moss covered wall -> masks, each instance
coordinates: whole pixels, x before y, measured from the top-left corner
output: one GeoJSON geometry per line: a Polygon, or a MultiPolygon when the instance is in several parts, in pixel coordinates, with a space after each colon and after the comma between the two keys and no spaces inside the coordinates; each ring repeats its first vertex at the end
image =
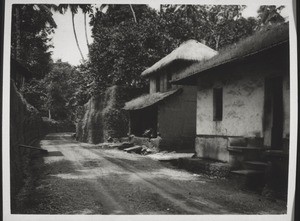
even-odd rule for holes
{"type": "Polygon", "coordinates": [[[82,142],[95,143],[100,143],[106,141],[109,137],[116,138],[127,136],[129,123],[128,113],[122,109],[125,103],[135,97],[139,96],[144,91],[137,89],[133,89],[120,86],[113,86],[108,88],[103,95],[91,98],[86,105],[85,103],[82,117],[79,119],[76,128],[76,132],[77,140],[82,142]]]}
{"type": "Polygon", "coordinates": [[[39,113],[34,107],[27,103],[23,97],[18,91],[13,81],[11,84],[10,97],[10,106],[11,104],[10,113],[10,163],[11,185],[11,204],[13,209],[15,202],[15,198],[18,193],[23,185],[23,181],[26,176],[27,169],[29,161],[29,150],[19,147],[20,144],[28,145],[32,145],[46,133],[43,123],[42,119],[39,113]]]}

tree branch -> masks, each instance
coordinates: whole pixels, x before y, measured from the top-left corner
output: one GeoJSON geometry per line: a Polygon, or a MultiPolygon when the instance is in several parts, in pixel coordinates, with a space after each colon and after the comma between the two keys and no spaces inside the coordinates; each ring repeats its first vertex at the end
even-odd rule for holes
{"type": "Polygon", "coordinates": [[[129,4],[130,8],[132,12],[135,23],[137,23],[137,21],[135,13],[131,4],[129,4]]]}

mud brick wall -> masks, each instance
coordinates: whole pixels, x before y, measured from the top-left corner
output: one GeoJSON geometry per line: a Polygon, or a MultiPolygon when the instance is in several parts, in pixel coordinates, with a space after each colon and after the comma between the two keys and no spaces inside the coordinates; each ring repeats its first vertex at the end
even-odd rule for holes
{"type": "Polygon", "coordinates": [[[128,130],[129,120],[126,111],[122,109],[127,101],[142,94],[143,90],[137,89],[128,88],[120,86],[112,86],[107,89],[103,95],[95,96],[90,99],[83,107],[83,114],[79,118],[76,127],[76,137],[78,141],[90,143],[100,143],[106,141],[109,137],[116,138],[127,136],[128,130]]]}
{"type": "Polygon", "coordinates": [[[47,132],[43,128],[43,124],[42,119],[38,111],[34,107],[27,103],[23,97],[18,91],[13,81],[11,82],[10,99],[11,104],[10,113],[10,163],[11,193],[12,209],[15,202],[15,198],[19,192],[23,184],[23,181],[26,176],[27,169],[29,162],[29,151],[23,148],[18,147],[20,144],[31,145],[35,142],[42,136],[47,132]]]}
{"type": "Polygon", "coordinates": [[[271,128],[270,123],[266,124],[268,118],[272,116],[270,112],[271,108],[266,108],[266,83],[275,76],[281,76],[283,81],[283,86],[282,90],[283,94],[283,130],[282,137],[288,145],[289,131],[289,88],[288,63],[285,58],[286,54],[280,54],[272,59],[264,59],[254,58],[243,63],[236,64],[223,70],[213,70],[209,75],[199,76],[197,84],[197,103],[196,126],[197,124],[195,147],[198,157],[206,157],[227,162],[229,161],[229,154],[227,150],[228,143],[226,141],[228,137],[243,137],[259,139],[263,139],[263,146],[270,146],[270,140],[271,128]],[[214,88],[223,88],[223,117],[221,121],[214,120],[213,92],[214,88]]]}

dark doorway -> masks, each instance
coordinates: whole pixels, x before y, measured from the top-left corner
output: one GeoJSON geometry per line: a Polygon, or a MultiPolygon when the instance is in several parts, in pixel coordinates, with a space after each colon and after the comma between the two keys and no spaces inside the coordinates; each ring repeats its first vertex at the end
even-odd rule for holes
{"type": "Polygon", "coordinates": [[[267,78],[265,82],[265,103],[264,124],[265,142],[264,142],[266,146],[271,146],[271,148],[277,150],[282,149],[283,123],[283,81],[282,76],[276,76],[278,77],[267,78]]]}
{"type": "Polygon", "coordinates": [[[137,136],[141,137],[147,129],[148,131],[150,128],[155,136],[157,135],[157,105],[154,105],[149,107],[138,110],[130,111],[130,133],[136,136],[137,136]]]}

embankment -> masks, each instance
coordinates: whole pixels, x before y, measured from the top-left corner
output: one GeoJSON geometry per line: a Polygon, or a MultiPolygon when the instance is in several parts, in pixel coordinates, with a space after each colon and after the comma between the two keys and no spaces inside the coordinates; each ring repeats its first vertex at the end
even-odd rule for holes
{"type": "Polygon", "coordinates": [[[11,206],[13,210],[16,201],[16,197],[23,185],[25,179],[27,175],[27,171],[29,163],[29,151],[24,148],[19,147],[21,144],[26,145],[32,145],[40,139],[46,132],[43,126],[43,122],[40,113],[32,106],[28,103],[18,91],[13,81],[11,82],[10,99],[10,170],[11,192],[11,206]]]}
{"type": "Polygon", "coordinates": [[[129,88],[118,86],[112,86],[107,89],[103,95],[95,96],[90,99],[84,106],[84,110],[82,116],[79,117],[78,122],[76,128],[76,136],[78,141],[90,143],[100,143],[106,141],[109,137],[114,138],[119,138],[127,135],[128,131],[128,127],[129,121],[126,111],[122,109],[125,103],[134,97],[138,96],[143,92],[142,90],[129,88]]]}

